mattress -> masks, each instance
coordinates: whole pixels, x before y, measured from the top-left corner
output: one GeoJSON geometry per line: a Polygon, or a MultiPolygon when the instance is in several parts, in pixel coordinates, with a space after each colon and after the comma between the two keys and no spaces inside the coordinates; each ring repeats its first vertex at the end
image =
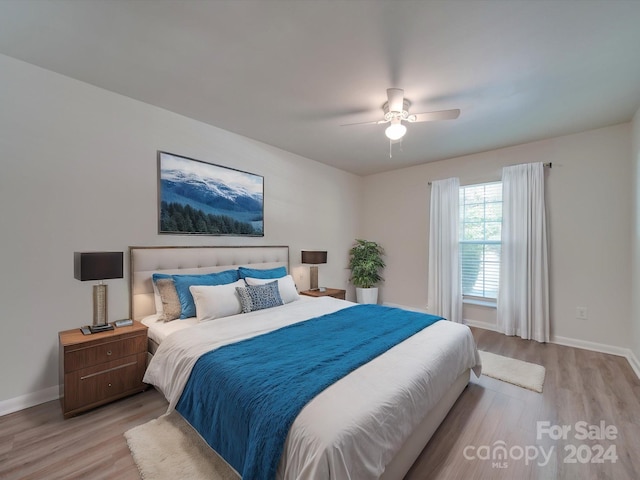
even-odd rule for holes
{"type": "MultiPolygon", "coordinates": [[[[343,378],[322,392],[303,408],[290,430],[278,468],[278,478],[369,479],[379,478],[385,468],[429,410],[440,400],[459,375],[469,368],[475,368],[478,376],[480,361],[470,329],[463,325],[440,321],[406,340],[343,378]]],[[[148,368],[144,381],[155,385],[169,401],[169,410],[174,409],[194,364],[201,355],[215,348],[301,321],[348,307],[353,303],[326,297],[297,301],[282,306],[180,328],[164,338],[148,368]]]]}

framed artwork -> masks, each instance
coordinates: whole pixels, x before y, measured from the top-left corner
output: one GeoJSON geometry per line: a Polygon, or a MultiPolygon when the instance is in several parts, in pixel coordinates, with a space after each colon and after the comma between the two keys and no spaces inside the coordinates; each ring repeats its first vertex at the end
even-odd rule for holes
{"type": "Polygon", "coordinates": [[[264,180],[262,176],[182,156],[158,151],[158,226],[160,234],[183,234],[245,236],[264,236],[264,180]]]}

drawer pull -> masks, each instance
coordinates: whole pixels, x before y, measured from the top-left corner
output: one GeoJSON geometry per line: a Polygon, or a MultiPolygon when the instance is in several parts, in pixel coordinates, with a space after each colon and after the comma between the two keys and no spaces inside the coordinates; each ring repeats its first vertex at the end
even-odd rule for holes
{"type": "Polygon", "coordinates": [[[111,387],[113,385],[110,383],[109,382],[108,387],[111,387]]]}
{"type": "Polygon", "coordinates": [[[107,354],[107,356],[111,356],[112,355],[112,351],[110,350],[106,352],[107,354]]]}
{"type": "Polygon", "coordinates": [[[124,368],[134,365],[135,365],[139,362],[133,361],[135,362],[131,362],[109,369],[105,370],[91,374],[80,377],[80,380],[84,380],[95,376],[100,375],[124,368]]]}

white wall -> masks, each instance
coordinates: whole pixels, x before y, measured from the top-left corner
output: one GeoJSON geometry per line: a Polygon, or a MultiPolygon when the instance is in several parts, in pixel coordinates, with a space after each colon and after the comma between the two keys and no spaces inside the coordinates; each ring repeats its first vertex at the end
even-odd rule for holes
{"type": "MultiPolygon", "coordinates": [[[[422,308],[427,306],[429,194],[428,181],[458,176],[463,185],[500,179],[501,168],[506,165],[530,162],[553,162],[553,168],[547,171],[546,187],[550,250],[551,318],[552,336],[625,348],[630,347],[631,281],[631,240],[632,194],[631,141],[630,123],[447,160],[366,177],[364,187],[365,214],[362,234],[369,239],[379,241],[386,249],[388,266],[384,273],[385,281],[381,287],[381,297],[384,302],[422,308]],[[576,320],[575,315],[576,306],[588,307],[588,320],[576,320]]],[[[495,309],[465,306],[464,318],[495,326],[495,309]]]]}
{"type": "Polygon", "coordinates": [[[635,365],[640,376],[640,269],[640,108],[636,113],[632,122],[632,156],[634,187],[634,195],[632,227],[633,268],[632,283],[632,317],[633,337],[632,350],[635,357],[635,365]]]}
{"type": "MultiPolygon", "coordinates": [[[[291,268],[302,289],[308,288],[308,267],[300,265],[300,249],[327,249],[329,263],[320,267],[320,280],[323,285],[345,288],[347,281],[347,252],[358,230],[362,178],[196,121],[0,55],[0,219],[2,226],[0,257],[3,272],[0,293],[3,316],[0,327],[0,414],[12,405],[18,408],[58,393],[58,332],[92,322],[92,282],[79,282],[73,278],[73,251],[116,250],[127,252],[128,245],[290,245],[291,268]],[[263,175],[265,179],[265,238],[157,235],[157,150],[167,151],[263,175]]],[[[128,316],[128,278],[108,281],[110,320],[128,316]]]]}

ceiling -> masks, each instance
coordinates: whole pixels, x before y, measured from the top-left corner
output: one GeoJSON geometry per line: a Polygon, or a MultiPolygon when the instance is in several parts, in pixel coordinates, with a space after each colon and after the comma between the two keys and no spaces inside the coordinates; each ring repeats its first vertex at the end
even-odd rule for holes
{"type": "Polygon", "coordinates": [[[497,1],[319,0],[99,0],[0,0],[0,53],[1,53],[359,175],[365,175],[629,121],[640,105],[640,0],[497,1]],[[379,120],[388,87],[403,88],[412,105],[410,113],[459,108],[462,112],[457,120],[410,124],[401,144],[394,145],[392,159],[383,124],[343,127],[341,124],[379,120]]]}

